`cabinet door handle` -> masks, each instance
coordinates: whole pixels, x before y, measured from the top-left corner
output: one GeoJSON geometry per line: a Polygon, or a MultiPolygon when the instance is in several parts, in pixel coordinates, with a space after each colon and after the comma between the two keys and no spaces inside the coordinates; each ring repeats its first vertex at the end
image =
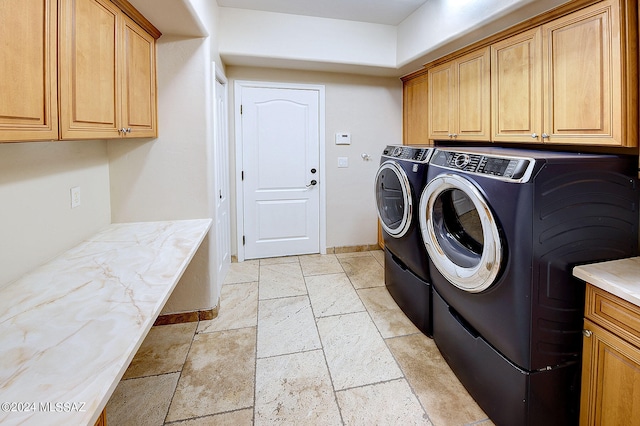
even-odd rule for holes
{"type": "Polygon", "coordinates": [[[531,134],[531,137],[535,139],[539,138],[538,137],[537,132],[536,134],[535,132],[531,134]]]}
{"type": "Polygon", "coordinates": [[[587,338],[591,337],[593,333],[589,330],[583,329],[582,332],[583,336],[587,337],[587,338]]]}
{"type": "Polygon", "coordinates": [[[541,135],[543,139],[548,139],[549,137],[549,135],[545,133],[544,133],[541,135]]]}

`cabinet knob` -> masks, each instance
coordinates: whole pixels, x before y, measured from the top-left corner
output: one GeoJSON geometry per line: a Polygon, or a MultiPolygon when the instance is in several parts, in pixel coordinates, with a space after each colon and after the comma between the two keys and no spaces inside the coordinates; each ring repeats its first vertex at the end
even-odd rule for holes
{"type": "Polygon", "coordinates": [[[537,132],[536,134],[535,132],[531,134],[531,137],[535,139],[538,137],[537,132]]]}
{"type": "Polygon", "coordinates": [[[583,329],[582,332],[583,336],[587,337],[587,338],[591,337],[593,333],[591,332],[593,331],[583,329]]]}
{"type": "Polygon", "coordinates": [[[548,139],[549,137],[549,135],[545,133],[544,133],[541,135],[543,139],[548,139]]]}

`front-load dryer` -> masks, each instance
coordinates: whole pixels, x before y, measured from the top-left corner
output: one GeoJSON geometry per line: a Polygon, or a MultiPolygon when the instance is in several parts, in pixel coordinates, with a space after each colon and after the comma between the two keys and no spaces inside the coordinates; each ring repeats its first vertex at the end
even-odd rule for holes
{"type": "Polygon", "coordinates": [[[497,425],[572,425],[578,422],[584,291],[584,283],[572,277],[571,270],[577,264],[628,257],[637,254],[638,216],[638,194],[632,158],[623,156],[582,154],[499,148],[436,149],[428,167],[428,182],[421,196],[419,211],[421,231],[428,253],[433,290],[433,337],[443,355],[470,393],[497,425]]]}
{"type": "Polygon", "coordinates": [[[417,213],[417,209],[421,192],[426,183],[427,168],[429,160],[433,151],[432,147],[389,145],[383,151],[378,171],[375,178],[375,195],[385,248],[385,284],[390,294],[409,319],[426,335],[431,336],[431,290],[428,261],[425,247],[422,240],[417,213]]]}

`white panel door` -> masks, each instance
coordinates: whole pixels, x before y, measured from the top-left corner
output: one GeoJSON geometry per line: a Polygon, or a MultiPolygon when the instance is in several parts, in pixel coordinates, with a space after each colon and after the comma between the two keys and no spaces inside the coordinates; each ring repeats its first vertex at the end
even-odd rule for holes
{"type": "Polygon", "coordinates": [[[216,168],[215,185],[216,190],[215,199],[215,217],[217,282],[222,283],[231,263],[231,239],[230,210],[229,157],[228,123],[227,106],[227,85],[215,78],[215,126],[216,130],[214,151],[216,168]]]}
{"type": "Polygon", "coordinates": [[[244,233],[245,259],[301,254],[319,253],[320,190],[319,159],[320,145],[319,130],[319,92],[314,90],[256,87],[243,87],[241,112],[243,153],[242,172],[243,177],[244,233]]]}

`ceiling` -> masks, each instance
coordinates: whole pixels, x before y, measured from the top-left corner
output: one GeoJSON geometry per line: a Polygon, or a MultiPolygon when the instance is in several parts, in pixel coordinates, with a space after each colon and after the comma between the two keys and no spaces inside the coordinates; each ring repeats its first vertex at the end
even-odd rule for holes
{"type": "Polygon", "coordinates": [[[217,0],[219,7],[226,7],[283,13],[328,18],[392,25],[397,25],[421,6],[429,0],[217,0]]]}

